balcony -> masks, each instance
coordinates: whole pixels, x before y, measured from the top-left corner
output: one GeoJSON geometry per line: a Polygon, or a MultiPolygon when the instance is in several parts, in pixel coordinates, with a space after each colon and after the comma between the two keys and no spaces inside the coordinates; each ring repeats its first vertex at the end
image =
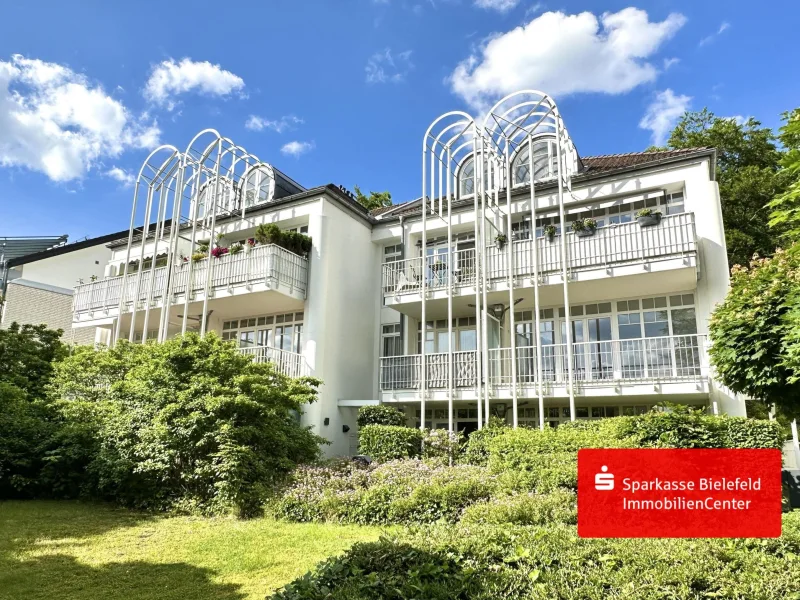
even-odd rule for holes
{"type": "MultiPolygon", "coordinates": [[[[599,227],[593,236],[579,237],[573,232],[566,232],[568,268],[575,277],[580,278],[582,273],[597,271],[603,276],[610,274],[609,268],[620,267],[620,275],[625,273],[623,267],[677,260],[681,266],[695,266],[697,247],[693,212],[663,217],[659,226],[641,227],[636,222],[599,227]]],[[[476,269],[475,249],[453,252],[453,270],[449,268],[447,255],[426,256],[424,271],[422,257],[383,264],[382,287],[384,295],[391,296],[413,293],[418,296],[421,289],[422,276],[426,277],[426,288],[432,292],[448,289],[451,284],[455,289],[474,286],[476,269]]],[[[537,237],[538,272],[544,284],[560,282],[562,266],[562,247],[560,235],[551,240],[537,237]],[[548,275],[555,278],[550,282],[548,275]]],[[[511,243],[515,278],[519,279],[534,276],[533,240],[518,240],[511,243]]],[[[487,247],[486,265],[488,281],[500,283],[508,278],[508,248],[487,247]]]]}
{"type": "MultiPolygon", "coordinates": [[[[680,382],[705,382],[708,377],[708,363],[705,348],[706,335],[690,335],[573,343],[573,378],[576,388],[605,388],[623,385],[654,384],[680,382]]],[[[381,357],[380,372],[381,391],[421,390],[422,355],[381,357]]],[[[542,345],[542,380],[548,395],[560,395],[557,389],[568,384],[568,361],[566,344],[542,345]]],[[[489,384],[495,397],[504,388],[510,389],[512,382],[512,348],[495,348],[488,351],[489,384]]],[[[522,397],[536,396],[537,350],[535,346],[516,347],[517,384],[522,397]]],[[[453,352],[453,388],[474,388],[477,382],[477,352],[453,352]]],[[[426,354],[427,390],[449,389],[448,354],[426,354]]]]}
{"type": "MultiPolygon", "coordinates": [[[[218,258],[207,258],[194,263],[182,262],[174,266],[169,293],[173,300],[186,293],[190,269],[191,273],[190,295],[195,299],[204,292],[210,266],[213,262],[210,287],[211,292],[235,289],[262,285],[265,290],[277,290],[296,298],[305,299],[308,279],[308,260],[275,245],[257,247],[234,255],[228,254],[218,258]]],[[[97,311],[109,311],[119,308],[123,277],[119,276],[77,286],[75,290],[73,302],[74,321],[81,314],[97,311]]],[[[143,304],[148,300],[162,304],[168,283],[167,266],[127,275],[123,303],[123,312],[129,311],[133,305],[134,299],[143,304]]]]}
{"type": "Polygon", "coordinates": [[[265,347],[254,347],[240,348],[239,351],[245,355],[252,356],[254,362],[261,363],[273,363],[279,372],[289,377],[295,378],[310,375],[310,369],[303,355],[298,353],[288,351],[264,346],[265,347]]]}

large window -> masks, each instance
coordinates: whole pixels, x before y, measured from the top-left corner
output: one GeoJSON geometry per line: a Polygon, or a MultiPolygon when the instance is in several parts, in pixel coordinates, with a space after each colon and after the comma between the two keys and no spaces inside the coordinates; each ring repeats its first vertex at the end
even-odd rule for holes
{"type": "MultiPolygon", "coordinates": [[[[453,330],[453,352],[477,350],[476,317],[453,318],[452,326],[453,330]]],[[[447,319],[434,321],[429,321],[425,333],[425,353],[443,353],[448,352],[448,334],[447,319]]],[[[422,353],[422,335],[420,323],[418,323],[417,352],[422,353]]]]}
{"type": "Polygon", "coordinates": [[[302,337],[304,313],[299,312],[231,320],[223,322],[222,340],[237,341],[239,348],[267,347],[299,353],[302,348],[302,337]]]}
{"type": "Polygon", "coordinates": [[[403,356],[401,328],[401,323],[396,323],[382,326],[381,351],[381,356],[386,357],[403,356]]]}
{"type": "MultiPolygon", "coordinates": [[[[533,166],[535,182],[552,178],[557,175],[558,160],[556,142],[552,139],[533,142],[533,166]]],[[[530,170],[531,164],[528,143],[523,143],[512,161],[512,184],[516,186],[530,183],[530,170]]]]}

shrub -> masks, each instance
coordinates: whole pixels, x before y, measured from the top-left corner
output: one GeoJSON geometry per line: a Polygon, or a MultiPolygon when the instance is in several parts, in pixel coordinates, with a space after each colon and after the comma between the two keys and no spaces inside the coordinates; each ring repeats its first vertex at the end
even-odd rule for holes
{"type": "Polygon", "coordinates": [[[464,437],[462,432],[455,432],[451,433],[444,429],[434,429],[432,430],[426,430],[422,438],[422,457],[426,459],[440,459],[448,462],[453,461],[457,458],[464,442],[464,437]]]}
{"type": "Polygon", "coordinates": [[[23,391],[30,400],[41,399],[45,397],[45,388],[53,374],[53,365],[67,355],[67,347],[59,340],[64,331],[48,329],[45,325],[21,325],[13,321],[7,329],[0,329],[0,383],[7,383],[23,391]]]}
{"type": "Polygon", "coordinates": [[[577,523],[577,498],[574,492],[563,490],[558,490],[547,494],[533,494],[529,493],[509,496],[502,496],[486,501],[474,504],[465,510],[461,519],[461,523],[478,524],[507,525],[550,525],[555,523],[572,524],[577,523]]]}
{"type": "Polygon", "coordinates": [[[300,412],[304,404],[315,400],[318,381],[310,378],[291,379],[277,372],[272,365],[255,363],[212,334],[202,338],[193,333],[158,344],[137,345],[121,342],[111,349],[81,351],[57,364],[52,393],[58,400],[62,418],[71,423],[87,413],[97,416],[97,449],[88,466],[88,479],[96,482],[92,494],[133,507],[159,509],[174,507],[216,512],[234,510],[243,516],[257,513],[268,488],[300,462],[316,458],[321,439],[299,425],[292,413],[300,412]]]}
{"type": "Polygon", "coordinates": [[[769,448],[782,449],[784,437],[781,425],[776,421],[761,420],[737,417],[722,418],[722,434],[725,447],[730,448],[769,448]]]}
{"type": "Polygon", "coordinates": [[[419,457],[421,451],[422,433],[419,429],[390,425],[368,425],[361,428],[359,435],[359,448],[360,452],[379,462],[384,462],[399,459],[419,457]]]}
{"type": "Polygon", "coordinates": [[[260,244],[264,245],[273,244],[277,244],[281,238],[282,233],[280,227],[274,223],[262,223],[256,228],[255,235],[255,240],[260,244]]]}
{"type": "Polygon", "coordinates": [[[471,433],[467,441],[464,451],[462,459],[465,463],[475,465],[484,465],[487,463],[489,454],[489,443],[491,439],[511,429],[501,418],[492,416],[488,424],[481,429],[471,433]]]}
{"type": "Polygon", "coordinates": [[[359,410],[357,419],[357,423],[360,428],[369,425],[381,425],[406,426],[406,418],[404,413],[396,408],[385,404],[362,406],[359,410]]]}

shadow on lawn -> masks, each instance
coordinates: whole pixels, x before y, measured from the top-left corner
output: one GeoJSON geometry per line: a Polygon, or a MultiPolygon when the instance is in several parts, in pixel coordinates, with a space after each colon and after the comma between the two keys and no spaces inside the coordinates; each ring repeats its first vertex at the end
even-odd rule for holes
{"type": "Polygon", "coordinates": [[[168,564],[155,564],[140,562],[109,563],[98,567],[78,563],[74,557],[63,555],[55,555],[28,560],[14,561],[0,560],[0,599],[49,600],[55,598],[59,600],[166,600],[240,600],[245,598],[237,585],[215,583],[211,581],[213,571],[182,563],[168,564]]]}

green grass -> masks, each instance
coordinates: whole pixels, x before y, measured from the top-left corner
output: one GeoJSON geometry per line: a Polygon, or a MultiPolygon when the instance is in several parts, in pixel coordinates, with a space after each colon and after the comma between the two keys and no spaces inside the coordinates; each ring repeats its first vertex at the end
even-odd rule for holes
{"type": "Polygon", "coordinates": [[[260,599],[304,573],[326,557],[343,552],[355,542],[378,539],[381,529],[368,527],[283,523],[268,519],[241,521],[230,518],[166,517],[143,514],[101,505],[61,502],[0,502],[0,599],[51,600],[91,599],[228,600],[260,599]]]}

